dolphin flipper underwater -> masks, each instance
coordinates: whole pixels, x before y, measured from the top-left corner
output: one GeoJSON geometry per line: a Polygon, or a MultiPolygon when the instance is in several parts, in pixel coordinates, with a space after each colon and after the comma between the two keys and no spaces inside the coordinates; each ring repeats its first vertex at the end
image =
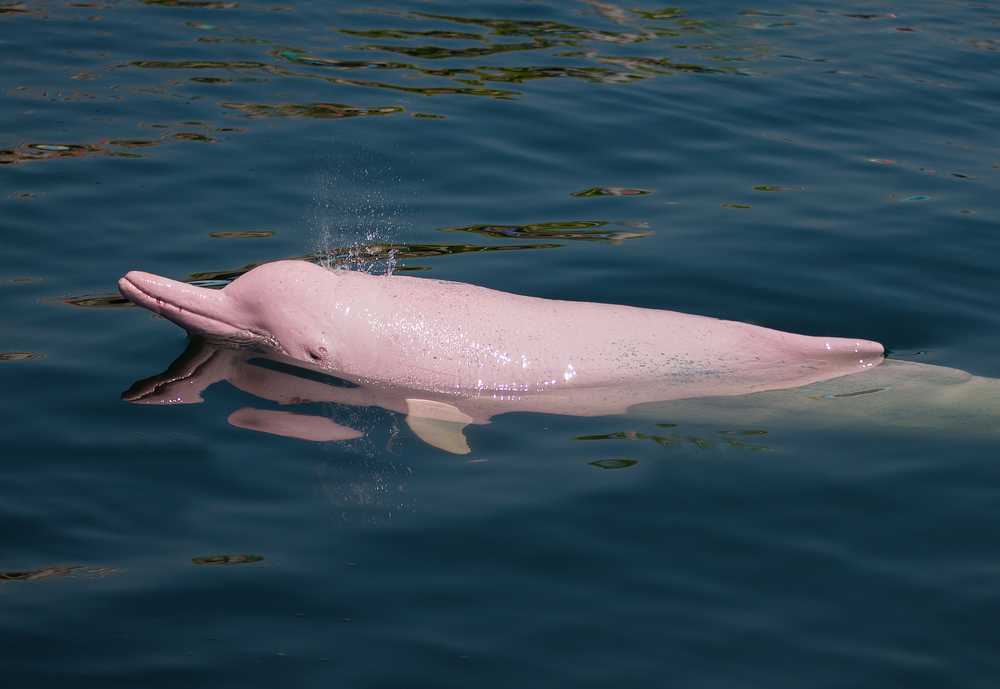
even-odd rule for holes
{"type": "MultiPolygon", "coordinates": [[[[138,383],[122,397],[137,402],[200,401],[199,390],[222,378],[263,398],[289,404],[296,400],[326,401],[358,406],[375,405],[406,414],[409,427],[424,441],[452,452],[469,452],[461,429],[469,423],[488,423],[492,416],[514,410],[585,416],[626,413],[695,413],[700,409],[760,408],[761,396],[775,398],[762,408],[799,410],[801,396],[837,403],[853,398],[852,409],[871,405],[876,397],[898,401],[899,395],[880,395],[874,390],[921,388],[921,381],[936,381],[944,371],[968,377],[950,369],[900,362],[883,363],[883,346],[872,341],[795,335],[742,323],[659,310],[525,297],[455,282],[330,270],[302,261],[281,261],[256,267],[219,291],[133,271],[119,282],[123,296],[198,335],[227,342],[249,343],[263,348],[263,354],[241,349],[211,347],[183,355],[164,375],[138,383]],[[329,385],[295,373],[307,369],[328,373],[345,385],[329,385]],[[278,361],[290,367],[284,371],[263,370],[253,359],[278,361]]],[[[315,440],[334,440],[358,435],[323,418],[243,409],[229,418],[234,425],[315,440]]],[[[974,385],[978,395],[997,396],[997,385],[974,385]]],[[[832,418],[842,415],[845,405],[829,407],[832,418]]]]}

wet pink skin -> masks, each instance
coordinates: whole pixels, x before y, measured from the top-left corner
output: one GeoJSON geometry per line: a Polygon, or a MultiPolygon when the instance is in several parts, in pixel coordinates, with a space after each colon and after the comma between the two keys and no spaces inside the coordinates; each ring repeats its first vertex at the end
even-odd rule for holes
{"type": "Polygon", "coordinates": [[[402,276],[372,276],[361,272],[329,270],[303,261],[280,261],[256,267],[219,291],[134,271],[118,282],[123,296],[190,331],[216,339],[257,342],[295,360],[360,380],[452,395],[497,399],[568,394],[599,399],[601,388],[630,389],[631,404],[653,397],[658,400],[739,394],[799,386],[870,369],[883,361],[883,346],[866,340],[795,335],[742,323],[680,313],[604,304],[551,300],[515,295],[457,282],[402,276]]]}

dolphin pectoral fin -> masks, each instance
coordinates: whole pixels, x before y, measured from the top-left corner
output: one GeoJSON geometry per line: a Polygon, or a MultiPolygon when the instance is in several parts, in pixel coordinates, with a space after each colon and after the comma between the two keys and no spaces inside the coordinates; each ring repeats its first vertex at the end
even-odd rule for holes
{"type": "Polygon", "coordinates": [[[405,420],[407,424],[419,438],[428,444],[454,454],[468,454],[470,449],[462,430],[474,420],[454,406],[443,402],[419,399],[406,399],[408,414],[405,420]]]}
{"type": "Polygon", "coordinates": [[[318,442],[353,439],[360,437],[364,434],[354,429],[334,423],[330,418],[280,411],[255,409],[250,407],[246,407],[232,413],[228,418],[228,422],[237,427],[300,439],[318,442]]]}
{"type": "Polygon", "coordinates": [[[462,430],[467,425],[460,422],[445,421],[421,417],[408,416],[405,419],[406,423],[419,438],[428,444],[442,450],[455,454],[467,454],[471,451],[462,430]]]}

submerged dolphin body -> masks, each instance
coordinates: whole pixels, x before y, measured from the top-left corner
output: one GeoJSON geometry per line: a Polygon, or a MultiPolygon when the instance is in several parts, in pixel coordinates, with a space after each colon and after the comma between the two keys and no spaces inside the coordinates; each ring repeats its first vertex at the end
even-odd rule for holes
{"type": "Polygon", "coordinates": [[[334,271],[301,261],[280,261],[256,267],[219,291],[134,271],[118,282],[123,296],[188,330],[220,339],[261,343],[288,357],[332,372],[408,388],[455,394],[523,394],[623,386],[641,387],[656,382],[656,395],[645,401],[662,400],[663,380],[670,383],[669,399],[742,394],[762,390],[799,386],[869,369],[883,361],[883,346],[866,340],[801,336],[737,322],[671,312],[605,304],[551,300],[521,296],[455,282],[400,276],[374,276],[354,271],[334,271]]]}

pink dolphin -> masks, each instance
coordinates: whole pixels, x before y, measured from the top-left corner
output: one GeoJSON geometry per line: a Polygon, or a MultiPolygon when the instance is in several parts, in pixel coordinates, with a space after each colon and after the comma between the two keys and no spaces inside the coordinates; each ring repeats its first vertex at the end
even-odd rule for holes
{"type": "Polygon", "coordinates": [[[374,276],[359,272],[327,269],[302,261],[280,261],[256,267],[219,291],[134,271],[118,282],[123,295],[131,301],[161,315],[189,331],[220,339],[261,343],[287,357],[358,380],[462,397],[492,398],[590,392],[600,398],[600,387],[634,388],[637,394],[653,381],[657,400],[730,395],[800,386],[869,369],[882,362],[884,348],[874,341],[789,334],[748,324],[674,312],[595,303],[561,301],[521,296],[456,282],[401,276],[374,276]]]}

